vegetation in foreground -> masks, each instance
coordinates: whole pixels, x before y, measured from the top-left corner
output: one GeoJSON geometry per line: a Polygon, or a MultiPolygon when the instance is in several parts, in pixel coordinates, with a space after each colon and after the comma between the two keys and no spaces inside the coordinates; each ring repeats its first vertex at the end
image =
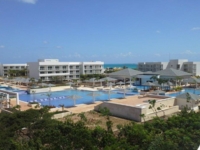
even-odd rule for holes
{"type": "Polygon", "coordinates": [[[47,149],[65,150],[67,149],[71,150],[75,149],[93,150],[103,149],[112,150],[178,150],[195,150],[198,148],[200,141],[200,113],[188,112],[184,110],[179,114],[171,117],[167,119],[157,118],[149,122],[139,124],[132,122],[126,125],[118,125],[118,131],[114,132],[112,129],[113,124],[109,116],[110,114],[108,110],[103,107],[100,112],[106,119],[106,129],[97,126],[93,129],[89,128],[84,124],[87,119],[83,114],[80,114],[80,121],[74,122],[68,118],[63,122],[57,120],[51,119],[52,114],[48,113],[48,108],[43,108],[39,110],[35,110],[31,109],[23,112],[18,111],[12,114],[7,114],[1,113],[0,116],[0,149],[5,150],[13,150],[17,149],[22,150],[47,149]]]}

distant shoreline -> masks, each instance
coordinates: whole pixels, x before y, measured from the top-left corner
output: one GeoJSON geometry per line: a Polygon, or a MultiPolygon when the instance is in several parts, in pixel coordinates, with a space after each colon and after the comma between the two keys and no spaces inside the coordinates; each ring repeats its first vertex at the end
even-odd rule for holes
{"type": "Polygon", "coordinates": [[[104,68],[124,68],[122,67],[133,68],[133,69],[137,68],[137,64],[125,63],[121,64],[104,64],[104,68]]]}

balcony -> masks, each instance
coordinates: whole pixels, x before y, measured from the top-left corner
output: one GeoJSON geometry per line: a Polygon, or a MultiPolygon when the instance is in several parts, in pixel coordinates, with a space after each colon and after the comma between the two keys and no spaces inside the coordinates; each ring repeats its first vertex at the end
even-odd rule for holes
{"type": "Polygon", "coordinates": [[[49,73],[45,73],[43,74],[39,74],[40,77],[47,76],[60,76],[69,75],[69,73],[51,73],[47,74],[49,73]]]}

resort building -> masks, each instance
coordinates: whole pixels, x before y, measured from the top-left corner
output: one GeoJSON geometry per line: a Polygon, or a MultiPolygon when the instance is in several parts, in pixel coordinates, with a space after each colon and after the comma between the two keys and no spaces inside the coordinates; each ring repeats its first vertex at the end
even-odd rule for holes
{"type": "Polygon", "coordinates": [[[58,76],[56,77],[62,77],[62,80],[79,79],[81,74],[102,74],[104,71],[104,66],[103,68],[104,62],[99,61],[93,62],[59,62],[59,60],[57,59],[40,59],[42,60],[38,60],[38,62],[29,62],[27,63],[29,72],[29,76],[30,78],[41,79],[44,81],[49,81],[53,78],[52,77],[58,76]]]}
{"type": "Polygon", "coordinates": [[[150,71],[154,72],[159,71],[166,69],[171,68],[178,70],[179,70],[190,73],[196,76],[199,75],[200,75],[200,62],[190,62],[186,59],[173,59],[175,60],[171,60],[168,62],[139,62],[138,65],[138,70],[145,72],[150,71]]]}
{"type": "Polygon", "coordinates": [[[5,77],[9,76],[10,73],[14,73],[15,70],[15,74],[17,71],[23,70],[27,70],[27,64],[0,64],[0,76],[5,76],[5,77]]]}

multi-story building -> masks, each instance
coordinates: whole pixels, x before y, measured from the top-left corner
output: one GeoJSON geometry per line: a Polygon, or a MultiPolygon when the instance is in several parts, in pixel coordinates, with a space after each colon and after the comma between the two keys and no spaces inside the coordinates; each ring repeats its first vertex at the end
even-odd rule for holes
{"type": "Polygon", "coordinates": [[[93,62],[59,62],[59,60],[57,59],[45,59],[41,60],[38,60],[38,62],[29,62],[27,63],[29,72],[29,76],[30,78],[41,79],[44,81],[50,81],[54,76],[62,77],[62,80],[79,79],[81,74],[102,74],[104,71],[104,66],[103,68],[104,63],[99,61],[93,62]]]}
{"type": "Polygon", "coordinates": [[[172,60],[168,61],[170,62],[139,62],[138,65],[138,70],[143,71],[143,72],[150,71],[154,72],[162,70],[169,68],[173,68],[179,70],[185,71],[186,72],[191,73],[196,76],[196,75],[200,75],[200,62],[190,62],[186,59],[180,59],[182,60],[176,59],[172,60]]]}
{"type": "Polygon", "coordinates": [[[14,71],[24,70],[27,69],[27,64],[1,64],[0,67],[0,74],[1,76],[5,76],[5,77],[9,76],[11,70],[14,71]]]}
{"type": "Polygon", "coordinates": [[[145,72],[150,71],[154,72],[159,71],[165,69],[166,69],[168,63],[166,62],[139,62],[138,65],[138,70],[141,71],[145,72]]]}

